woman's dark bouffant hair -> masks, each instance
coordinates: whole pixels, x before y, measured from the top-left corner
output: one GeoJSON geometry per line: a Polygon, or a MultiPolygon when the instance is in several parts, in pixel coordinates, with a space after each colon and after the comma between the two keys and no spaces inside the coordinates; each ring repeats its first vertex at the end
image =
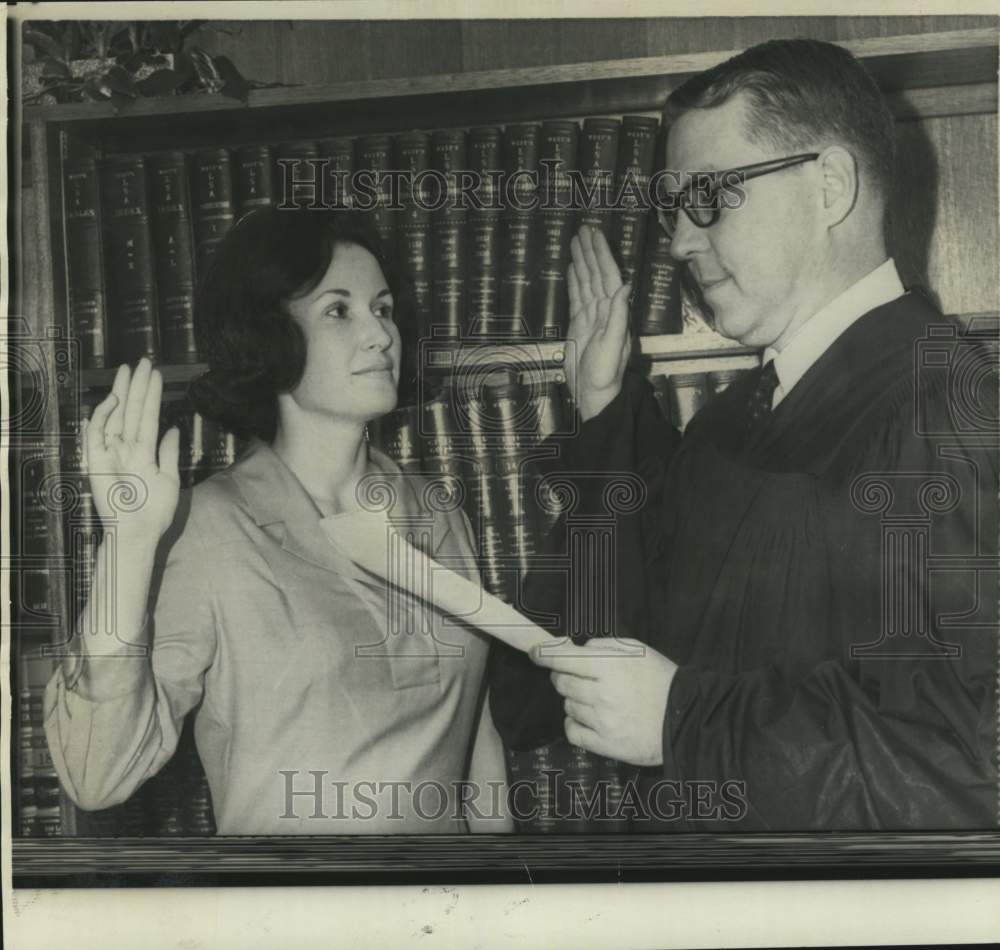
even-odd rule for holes
{"type": "Polygon", "coordinates": [[[337,244],[355,244],[371,252],[378,260],[395,300],[397,319],[402,315],[404,287],[368,216],[353,210],[276,209],[272,207],[255,210],[240,219],[219,245],[200,284],[195,304],[195,325],[200,347],[210,367],[207,372],[192,382],[190,395],[197,411],[240,437],[256,436],[270,443],[277,428],[277,395],[295,388],[305,368],[306,342],[302,330],[286,310],[287,301],[312,291],[327,272],[337,244]]]}

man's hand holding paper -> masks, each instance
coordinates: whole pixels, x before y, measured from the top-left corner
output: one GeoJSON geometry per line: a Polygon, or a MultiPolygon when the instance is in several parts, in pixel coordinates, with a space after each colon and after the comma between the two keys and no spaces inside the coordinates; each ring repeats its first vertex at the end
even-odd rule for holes
{"type": "Polygon", "coordinates": [[[529,654],[535,663],[551,670],[551,681],[564,700],[566,738],[572,743],[600,755],[641,766],[653,766],[662,764],[662,733],[669,691],[677,666],[663,655],[634,639],[595,638],[580,646],[574,646],[567,640],[556,640],[533,647],[529,654]]]}

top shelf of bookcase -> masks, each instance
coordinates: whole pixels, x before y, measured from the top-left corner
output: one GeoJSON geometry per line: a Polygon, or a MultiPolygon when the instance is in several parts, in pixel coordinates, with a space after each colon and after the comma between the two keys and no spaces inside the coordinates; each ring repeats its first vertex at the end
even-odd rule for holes
{"type": "MultiPolygon", "coordinates": [[[[715,51],[698,53],[417,77],[255,90],[245,103],[215,95],[196,95],[133,100],[117,110],[110,102],[27,107],[22,116],[25,122],[88,124],[154,137],[156,129],[176,143],[178,124],[160,122],[166,115],[185,122],[188,132],[210,139],[212,130],[238,140],[245,123],[258,130],[273,118],[276,126],[268,131],[275,139],[321,121],[340,134],[421,126],[455,126],[479,123],[486,114],[495,123],[529,118],[659,110],[668,93],[687,76],[717,64],[739,51],[715,51]]],[[[891,95],[948,86],[993,86],[992,101],[996,100],[998,30],[989,28],[855,40],[842,44],[864,61],[885,91],[891,95]]]]}

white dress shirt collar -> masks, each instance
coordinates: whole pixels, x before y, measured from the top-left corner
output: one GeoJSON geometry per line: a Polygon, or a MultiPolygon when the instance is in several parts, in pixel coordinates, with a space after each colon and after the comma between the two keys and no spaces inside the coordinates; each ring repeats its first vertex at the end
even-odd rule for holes
{"type": "Polygon", "coordinates": [[[779,352],[772,347],[765,348],[762,359],[763,365],[773,358],[778,379],[772,403],[772,409],[786,396],[807,371],[834,342],[843,333],[864,314],[897,298],[905,292],[893,260],[889,258],[885,262],[863,277],[807,320],[779,352]]]}

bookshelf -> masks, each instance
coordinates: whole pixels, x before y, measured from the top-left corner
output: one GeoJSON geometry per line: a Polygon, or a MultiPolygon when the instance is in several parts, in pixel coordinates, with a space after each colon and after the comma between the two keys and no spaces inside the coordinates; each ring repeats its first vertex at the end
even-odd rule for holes
{"type": "MultiPolygon", "coordinates": [[[[74,374],[65,372],[61,346],[69,338],[61,144],[67,136],[94,144],[106,156],[345,136],[516,123],[555,118],[657,114],[667,94],[686,77],[731,57],[736,49],[711,52],[253,91],[245,103],[208,95],[132,101],[118,112],[108,104],[36,106],[21,110],[18,143],[23,159],[14,205],[19,238],[14,287],[14,312],[26,315],[28,336],[37,344],[44,420],[37,439],[47,473],[59,471],[59,439],[75,401],[109,388],[114,369],[86,369],[74,374]]],[[[866,63],[883,87],[899,123],[972,121],[997,115],[997,29],[976,29],[855,40],[843,44],[866,63]]],[[[638,339],[642,367],[654,373],[699,373],[715,367],[743,368],[754,364],[756,352],[708,332],[645,336],[638,339]]],[[[507,341],[463,346],[463,364],[529,368],[538,365],[558,373],[567,353],[564,342],[507,341]]],[[[18,653],[37,650],[58,636],[69,610],[70,587],[64,572],[54,571],[49,578],[52,602],[60,605],[60,620],[19,630],[18,653]]],[[[973,309],[992,313],[996,305],[996,273],[978,259],[953,264],[965,285],[978,280],[993,296],[973,309]]],[[[937,198],[943,203],[964,184],[960,176],[976,159],[958,150],[941,149],[949,193],[937,198]]],[[[178,398],[189,381],[206,367],[201,363],[161,365],[169,398],[178,398]]],[[[62,525],[57,511],[45,513],[51,556],[66,559],[62,525]]],[[[75,810],[63,799],[63,836],[74,835],[75,810]]],[[[439,370],[446,374],[454,369],[447,355],[458,347],[450,344],[441,348],[439,370]]],[[[995,143],[992,168],[969,173],[995,185],[995,143]]]]}

